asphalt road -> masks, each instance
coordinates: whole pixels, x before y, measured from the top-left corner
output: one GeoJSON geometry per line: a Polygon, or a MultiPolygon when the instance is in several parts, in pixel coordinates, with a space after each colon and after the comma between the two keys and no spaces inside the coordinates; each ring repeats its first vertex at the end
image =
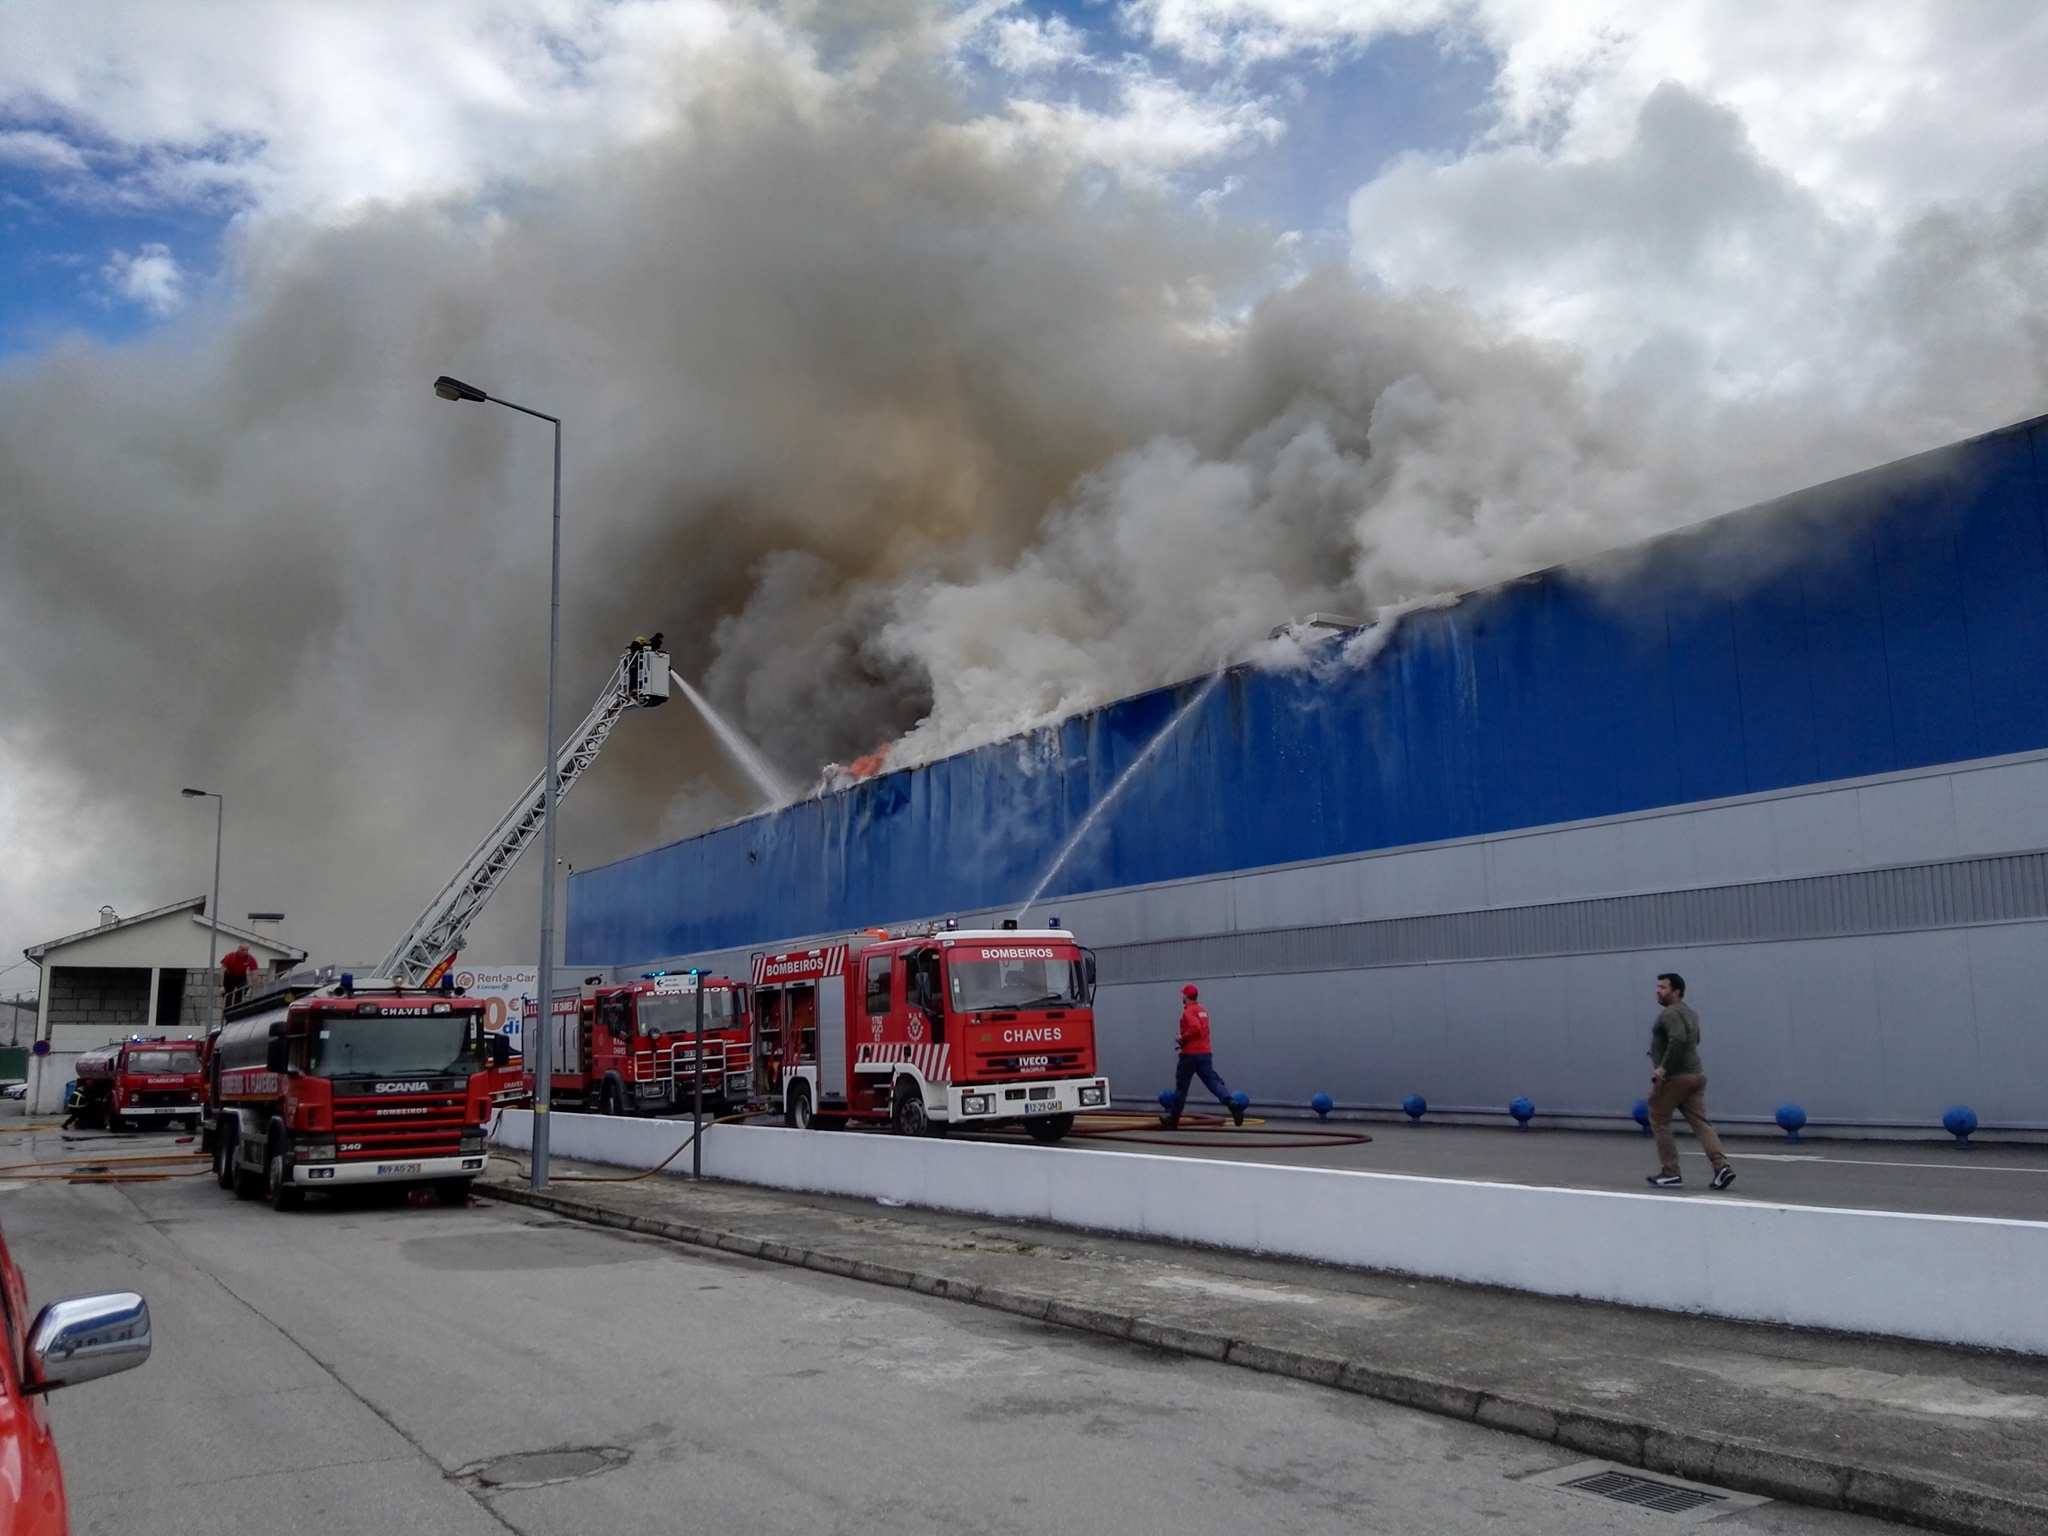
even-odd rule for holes
{"type": "MultiPolygon", "coordinates": [[[[1531,1441],[1303,1384],[1148,1351],[905,1293],[609,1233],[494,1205],[454,1211],[367,1202],[282,1216],[192,1178],[112,1187],[0,1181],[6,1235],[36,1298],[133,1287],[151,1300],[156,1356],[137,1371],[61,1393],[52,1400],[79,1533],[229,1530],[576,1536],[702,1530],[765,1532],[1297,1532],[1652,1536],[1674,1521],[1533,1482],[1576,1458],[1531,1441]],[[584,1452],[512,1463],[490,1487],[477,1471],[502,1457],[584,1452]]],[[[1769,1503],[1718,1517],[1725,1532],[1877,1533],[1891,1526],[1769,1503]]],[[[22,1161],[27,1137],[0,1137],[0,1162],[22,1161]]],[[[129,1153],[167,1138],[129,1138],[129,1153]]]]}
{"type": "MultiPolygon", "coordinates": [[[[1140,1128],[1134,1135],[1076,1136],[1062,1144],[1079,1149],[1115,1149],[1556,1187],[1642,1192],[1657,1163],[1651,1138],[1633,1133],[1430,1124],[1273,1121],[1172,1133],[1140,1128]],[[1363,1131],[1373,1139],[1365,1144],[1313,1139],[1322,1132],[1363,1131]],[[1268,1149],[1262,1140],[1304,1138],[1308,1145],[1268,1149]]],[[[2048,1145],[1982,1143],[1966,1151],[1941,1141],[1827,1140],[1723,1135],[1738,1177],[1730,1193],[1748,1199],[1810,1205],[2048,1221],[2048,1145]]],[[[1716,1198],[1707,1191],[1708,1165],[1688,1133],[1678,1136],[1685,1190],[1673,1198],[1716,1198]]]]}

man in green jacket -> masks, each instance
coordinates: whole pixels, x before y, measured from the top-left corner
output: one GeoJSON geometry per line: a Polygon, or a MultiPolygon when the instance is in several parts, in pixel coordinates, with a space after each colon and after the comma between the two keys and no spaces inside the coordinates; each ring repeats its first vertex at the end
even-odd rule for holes
{"type": "Polygon", "coordinates": [[[1652,1066],[1649,1114],[1660,1162],[1660,1171],[1647,1179],[1652,1186],[1671,1189],[1682,1185],[1677,1148],[1670,1124],[1673,1109],[1682,1113],[1713,1167],[1711,1186],[1717,1190],[1728,1188],[1736,1177],[1715,1130],[1705,1115],[1704,1092],[1707,1081],[1699,1052],[1700,1026],[1697,1013],[1685,1000],[1686,981],[1678,973],[1660,973],[1655,990],[1660,1011],[1654,1023],[1650,1051],[1652,1066]]]}

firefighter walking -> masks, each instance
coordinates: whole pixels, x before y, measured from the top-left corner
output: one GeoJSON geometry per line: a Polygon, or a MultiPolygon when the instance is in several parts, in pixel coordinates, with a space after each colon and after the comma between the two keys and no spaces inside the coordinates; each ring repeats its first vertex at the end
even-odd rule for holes
{"type": "Polygon", "coordinates": [[[1199,989],[1188,983],[1182,988],[1183,1004],[1177,1036],[1177,1061],[1175,1090],[1170,1107],[1162,1118],[1162,1125],[1169,1130],[1177,1128],[1192,1080],[1197,1077],[1230,1112],[1234,1123],[1240,1126],[1244,1123],[1244,1108],[1233,1099],[1227,1086],[1214,1067],[1210,1020],[1207,1010],[1199,1003],[1199,989]]]}

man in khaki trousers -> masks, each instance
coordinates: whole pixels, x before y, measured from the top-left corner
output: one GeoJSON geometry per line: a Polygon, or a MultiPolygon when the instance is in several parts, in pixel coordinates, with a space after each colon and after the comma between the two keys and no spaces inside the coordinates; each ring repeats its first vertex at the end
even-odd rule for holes
{"type": "Polygon", "coordinates": [[[1707,1081],[1699,1052],[1700,1030],[1698,1015],[1685,1000],[1685,981],[1678,973],[1662,973],[1657,977],[1656,996],[1661,1009],[1654,1024],[1650,1052],[1652,1064],[1649,1116],[1660,1161],[1660,1171],[1648,1178],[1649,1185],[1671,1189],[1682,1185],[1678,1153],[1670,1122],[1674,1109],[1682,1113],[1713,1167],[1711,1188],[1726,1189],[1736,1177],[1715,1130],[1705,1115],[1704,1089],[1707,1081]]]}

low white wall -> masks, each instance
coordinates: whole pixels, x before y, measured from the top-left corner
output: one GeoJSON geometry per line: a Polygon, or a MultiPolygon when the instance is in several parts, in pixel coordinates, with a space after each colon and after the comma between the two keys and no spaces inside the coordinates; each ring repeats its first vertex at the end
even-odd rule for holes
{"type": "MultiPolygon", "coordinates": [[[[706,1129],[704,1173],[726,1180],[1158,1238],[1589,1299],[1738,1318],[2048,1353],[2048,1223],[1600,1192],[1127,1153],[724,1125],[706,1129]]],[[[652,1167],[689,1136],[688,1123],[554,1114],[550,1142],[555,1155],[637,1168],[652,1167]]],[[[530,1144],[530,1112],[506,1111],[498,1130],[500,1142],[523,1149],[530,1144]]],[[[687,1150],[670,1171],[689,1172],[687,1150]]]]}

